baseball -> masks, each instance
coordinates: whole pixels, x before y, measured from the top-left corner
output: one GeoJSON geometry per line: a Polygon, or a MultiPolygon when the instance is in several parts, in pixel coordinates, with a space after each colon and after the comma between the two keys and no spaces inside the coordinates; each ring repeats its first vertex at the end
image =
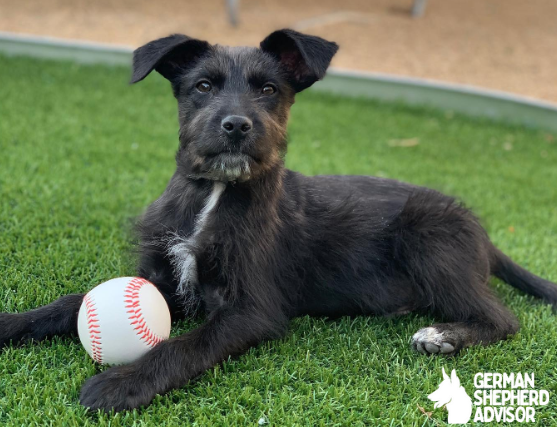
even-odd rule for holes
{"type": "Polygon", "coordinates": [[[147,280],[137,277],[122,277],[109,280],[95,287],[85,296],[78,315],[78,335],[83,346],[89,355],[98,363],[112,365],[126,364],[136,360],[156,345],[170,336],[171,320],[169,310],[164,298],[155,286],[147,280]]]}

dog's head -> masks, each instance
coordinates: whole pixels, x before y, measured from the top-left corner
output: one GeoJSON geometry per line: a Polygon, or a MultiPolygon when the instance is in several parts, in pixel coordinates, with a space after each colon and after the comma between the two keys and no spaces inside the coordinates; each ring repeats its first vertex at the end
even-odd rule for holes
{"type": "Polygon", "coordinates": [[[182,35],[174,35],[153,41],[134,51],[132,83],[139,82],[154,69],[170,81],[178,104],[180,128],[180,147],[177,157],[178,165],[191,176],[223,181],[246,180],[256,177],[280,163],[286,148],[286,127],[290,108],[294,101],[294,95],[310,86],[323,77],[338,46],[321,38],[302,34],[291,30],[281,30],[273,33],[262,41],[259,48],[243,47],[229,47],[214,45],[182,35]]]}

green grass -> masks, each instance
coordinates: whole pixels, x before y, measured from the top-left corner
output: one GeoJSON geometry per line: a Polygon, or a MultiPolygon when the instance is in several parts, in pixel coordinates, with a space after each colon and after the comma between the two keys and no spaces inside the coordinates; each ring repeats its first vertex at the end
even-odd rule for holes
{"type": "MultiPolygon", "coordinates": [[[[415,426],[445,424],[446,412],[438,408],[429,420],[417,408],[434,409],[426,397],[440,383],[442,366],[456,369],[465,388],[471,394],[475,372],[535,372],[537,388],[550,390],[550,404],[536,411],[540,425],[557,425],[557,319],[548,307],[494,279],[494,289],[519,317],[523,328],[513,339],[485,348],[471,348],[456,359],[430,358],[411,353],[408,343],[413,332],[435,320],[411,315],[396,319],[359,318],[334,321],[305,318],[295,319],[286,338],[262,345],[209,371],[185,388],[157,398],[147,409],[112,416],[87,413],[77,402],[83,380],[99,371],[75,338],[57,338],[47,342],[8,349],[0,354],[0,425],[205,426],[255,425],[264,416],[271,426],[370,425],[415,426]]],[[[168,83],[156,75],[131,88],[126,83],[129,71],[122,69],[0,57],[0,311],[21,312],[49,302],[66,293],[84,291],[111,277],[134,274],[128,257],[130,220],[161,193],[174,169],[173,155],[177,146],[177,113],[168,83]]],[[[481,216],[495,243],[531,271],[557,282],[557,137],[542,132],[422,109],[308,93],[300,95],[292,111],[288,167],[306,173],[368,174],[390,177],[432,187],[460,197],[481,216]],[[418,146],[396,147],[392,140],[418,138],[418,146]]],[[[192,325],[185,322],[174,328],[174,335],[188,330],[192,325]]]]}

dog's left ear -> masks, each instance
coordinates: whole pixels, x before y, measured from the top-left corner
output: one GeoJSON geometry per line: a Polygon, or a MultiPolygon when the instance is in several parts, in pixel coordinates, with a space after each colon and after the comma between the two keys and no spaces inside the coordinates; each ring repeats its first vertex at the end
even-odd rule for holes
{"type": "Polygon", "coordinates": [[[290,81],[297,93],[309,87],[314,83],[324,77],[332,58],[338,49],[338,45],[316,36],[307,35],[288,29],[275,31],[262,41],[260,45],[261,49],[275,57],[282,65],[288,73],[290,81]]]}

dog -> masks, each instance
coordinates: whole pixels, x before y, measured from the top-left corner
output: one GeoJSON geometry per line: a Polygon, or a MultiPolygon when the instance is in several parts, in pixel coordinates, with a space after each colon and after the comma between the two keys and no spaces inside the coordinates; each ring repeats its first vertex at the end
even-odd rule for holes
{"type": "MultiPolygon", "coordinates": [[[[285,168],[287,121],[296,95],[324,77],[338,46],[333,42],[287,29],[273,32],[256,48],[213,45],[184,35],[173,35],[147,43],[134,52],[131,83],[139,82],[155,70],[169,81],[179,108],[179,148],[176,155],[177,168],[163,194],[151,204],[138,222],[138,275],[154,283],[166,298],[173,320],[205,313],[205,323],[184,335],[162,342],[134,363],[113,367],[85,381],[79,400],[86,408],[119,411],[148,405],[156,395],[180,387],[231,356],[239,355],[262,341],[283,337],[290,319],[303,315],[336,317],[361,315],[390,316],[413,312],[434,314],[443,322],[418,330],[410,343],[420,353],[453,356],[465,347],[501,341],[519,329],[517,320],[488,289],[491,274],[524,291],[557,306],[557,286],[524,270],[495,247],[474,215],[454,199],[436,191],[388,179],[362,176],[304,176],[285,168]]],[[[0,315],[0,346],[76,332],[77,316],[84,295],[68,295],[48,305],[25,313],[0,315]]]]}

